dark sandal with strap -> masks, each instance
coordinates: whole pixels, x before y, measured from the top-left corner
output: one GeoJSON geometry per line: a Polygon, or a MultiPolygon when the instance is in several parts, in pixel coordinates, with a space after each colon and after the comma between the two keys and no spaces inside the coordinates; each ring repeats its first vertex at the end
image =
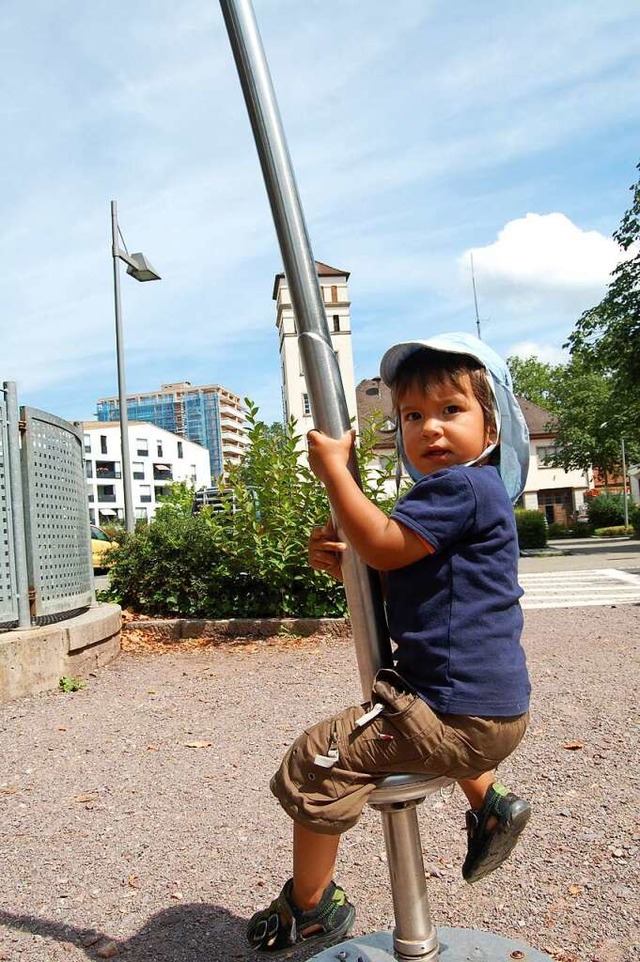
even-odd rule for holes
{"type": "Polygon", "coordinates": [[[340,941],[347,935],[355,919],[355,908],[347,899],[345,892],[332,882],[328,885],[318,906],[307,911],[300,910],[293,904],[291,896],[293,880],[289,879],[285,884],[279,896],[265,909],[254,914],[247,925],[247,938],[254,950],[275,955],[289,951],[298,946],[328,946],[340,941]]]}
{"type": "Polygon", "coordinates": [[[470,883],[478,881],[493,871],[507,859],[517,842],[531,815],[531,807],[528,802],[509,792],[500,783],[495,783],[487,792],[482,807],[477,811],[466,811],[466,827],[468,839],[468,849],[462,872],[463,878],[470,883]],[[497,823],[492,829],[487,829],[487,822],[494,817],[497,823]]]}

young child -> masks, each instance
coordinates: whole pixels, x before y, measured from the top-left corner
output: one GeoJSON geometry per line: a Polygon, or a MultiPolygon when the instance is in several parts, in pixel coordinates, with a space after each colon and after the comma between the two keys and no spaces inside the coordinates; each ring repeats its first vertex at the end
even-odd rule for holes
{"type": "MultiPolygon", "coordinates": [[[[394,669],[382,669],[375,678],[371,703],[349,708],[304,732],[289,749],[270,787],[293,822],[293,875],[270,906],[252,916],[246,933],[255,950],[278,954],[299,944],[325,946],[346,937],[356,911],[332,879],[340,835],[356,823],[368,798],[382,776],[401,772],[450,777],[458,782],[471,806],[466,816],[468,849],[461,874],[470,883],[482,878],[506,860],[530,816],[530,805],[496,781],[495,769],[519,744],[527,727],[530,685],[520,639],[522,623],[517,576],[518,544],[512,505],[524,487],[528,464],[528,436],[505,363],[485,344],[467,334],[451,334],[393,346],[382,358],[381,378],[390,387],[397,417],[399,454],[415,483],[387,517],[361,491],[347,468],[354,437],[350,431],[337,441],[315,430],[308,433],[310,467],[325,485],[339,532],[368,566],[385,573],[387,621],[394,644],[394,669]]],[[[313,531],[309,545],[310,565],[340,577],[340,555],[346,548],[331,524],[313,531]]]]}

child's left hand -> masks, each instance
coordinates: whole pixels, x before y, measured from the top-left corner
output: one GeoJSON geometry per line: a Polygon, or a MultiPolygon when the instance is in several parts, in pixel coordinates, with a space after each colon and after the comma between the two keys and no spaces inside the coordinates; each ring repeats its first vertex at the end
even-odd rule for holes
{"type": "Polygon", "coordinates": [[[355,438],[355,433],[352,429],[344,433],[339,439],[335,439],[317,430],[312,430],[307,433],[309,465],[312,471],[321,481],[325,481],[332,471],[343,469],[348,465],[355,438]]]}

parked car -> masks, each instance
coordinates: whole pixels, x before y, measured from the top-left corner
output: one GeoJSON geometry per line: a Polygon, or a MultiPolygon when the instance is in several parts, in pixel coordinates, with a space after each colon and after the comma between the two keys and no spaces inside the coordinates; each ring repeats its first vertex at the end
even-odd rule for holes
{"type": "Polygon", "coordinates": [[[111,563],[110,556],[114,550],[118,547],[118,543],[99,527],[95,525],[90,525],[91,539],[91,546],[92,562],[94,571],[109,567],[111,563]]]}

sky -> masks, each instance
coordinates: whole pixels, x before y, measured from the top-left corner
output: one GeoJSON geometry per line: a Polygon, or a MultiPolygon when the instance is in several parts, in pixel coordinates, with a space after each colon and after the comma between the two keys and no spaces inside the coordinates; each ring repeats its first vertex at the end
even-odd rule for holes
{"type": "MultiPolygon", "coordinates": [[[[621,254],[611,236],[631,202],[629,188],[637,179],[640,102],[640,35],[637,0],[541,0],[533,5],[504,0],[303,0],[254,0],[315,258],[350,273],[350,293],[356,382],[377,375],[380,356],[391,343],[453,330],[477,331],[469,255],[474,265],[482,337],[502,354],[563,361],[563,345],[581,312],[599,302],[621,254]]],[[[272,287],[282,264],[248,119],[219,4],[213,0],[83,3],[78,0],[4,0],[0,31],[2,147],[0,151],[0,380],[18,381],[19,401],[72,420],[93,418],[96,399],[117,394],[110,205],[114,198],[128,251],[143,251],[163,279],[140,285],[120,271],[127,393],[156,390],[164,382],[218,383],[255,401],[267,422],[281,418],[280,369],[272,287]]]]}

